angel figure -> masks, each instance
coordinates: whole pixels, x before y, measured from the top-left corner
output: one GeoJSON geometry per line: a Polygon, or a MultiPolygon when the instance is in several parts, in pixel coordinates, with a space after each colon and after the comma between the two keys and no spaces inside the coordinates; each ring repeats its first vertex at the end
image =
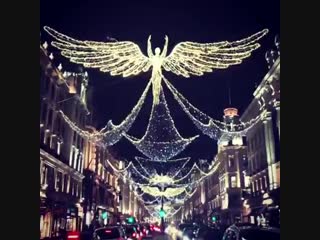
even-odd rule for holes
{"type": "Polygon", "coordinates": [[[162,69],[169,71],[187,78],[191,75],[201,76],[206,72],[211,72],[215,69],[225,69],[232,65],[240,64],[242,60],[250,56],[253,51],[261,46],[256,42],[268,33],[268,29],[263,30],[244,39],[230,42],[226,41],[211,43],[181,42],[174,47],[171,53],[167,57],[168,37],[165,37],[165,44],[163,50],[157,47],[154,54],[152,53],[151,39],[151,35],[148,37],[148,57],[143,54],[138,45],[130,41],[105,42],[91,41],[83,41],[77,40],[60,33],[53,29],[47,26],[43,28],[52,36],[57,40],[51,44],[60,50],[62,55],[70,59],[70,61],[84,66],[88,68],[97,68],[104,72],[110,72],[111,75],[121,75],[125,77],[136,75],[142,72],[146,72],[152,67],[151,81],[153,88],[153,103],[158,104],[160,95],[162,75],[162,69]]]}

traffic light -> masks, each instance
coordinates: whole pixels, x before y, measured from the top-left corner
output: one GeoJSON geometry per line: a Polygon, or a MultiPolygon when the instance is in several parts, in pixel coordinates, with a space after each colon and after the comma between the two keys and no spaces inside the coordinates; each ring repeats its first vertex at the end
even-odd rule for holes
{"type": "Polygon", "coordinates": [[[108,218],[108,214],[107,211],[104,211],[101,216],[102,216],[103,221],[104,220],[108,218]]]}
{"type": "Polygon", "coordinates": [[[212,222],[216,222],[216,220],[217,220],[215,216],[212,216],[212,222]]]}
{"type": "Polygon", "coordinates": [[[134,216],[133,218],[132,216],[128,218],[128,223],[132,224],[133,222],[134,224],[134,216]]]}
{"type": "Polygon", "coordinates": [[[161,218],[165,217],[166,214],[164,210],[162,208],[159,213],[159,214],[161,218]]]}

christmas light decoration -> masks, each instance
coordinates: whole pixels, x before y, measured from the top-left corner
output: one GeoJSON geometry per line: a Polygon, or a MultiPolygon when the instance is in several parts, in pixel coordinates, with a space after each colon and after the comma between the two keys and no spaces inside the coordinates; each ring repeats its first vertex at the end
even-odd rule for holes
{"type": "Polygon", "coordinates": [[[76,132],[82,137],[91,141],[93,141],[99,144],[103,144],[105,146],[109,146],[113,145],[119,141],[123,136],[122,134],[128,131],[131,127],[142,107],[149,89],[151,84],[149,81],[142,95],[137,103],[134,107],[129,115],[118,125],[114,125],[110,119],[106,126],[99,131],[92,133],[88,131],[84,130],[79,127],[74,123],[60,110],[59,112],[63,120],[68,124],[70,128],[76,132]]]}
{"type": "Polygon", "coordinates": [[[168,188],[163,191],[161,191],[158,187],[142,186],[141,188],[143,192],[144,192],[151,195],[156,197],[161,196],[165,196],[172,197],[177,196],[185,192],[186,191],[184,187],[178,188],[168,188]]]}
{"type": "Polygon", "coordinates": [[[131,127],[139,113],[145,100],[146,96],[151,84],[149,82],[138,102],[134,107],[130,114],[118,125],[114,125],[111,120],[108,123],[106,127],[100,130],[100,132],[102,132],[104,138],[104,142],[106,146],[110,146],[115,144],[116,143],[123,137],[123,133],[126,133],[131,127]]]}
{"type": "Polygon", "coordinates": [[[174,180],[170,177],[167,175],[159,175],[157,174],[152,177],[151,177],[149,181],[150,185],[158,184],[159,185],[169,185],[174,183],[174,180]]]}
{"type": "Polygon", "coordinates": [[[143,54],[137,44],[129,41],[106,42],[88,41],[83,41],[77,40],[60,33],[53,29],[47,26],[43,28],[53,37],[58,41],[52,41],[52,45],[60,50],[62,55],[70,59],[70,61],[84,66],[90,68],[97,68],[104,72],[110,72],[111,75],[121,75],[125,77],[136,75],[142,72],[146,72],[152,67],[151,81],[153,86],[153,100],[154,104],[158,104],[160,95],[162,75],[162,67],[166,70],[187,78],[191,75],[201,76],[206,72],[212,72],[213,69],[225,69],[232,65],[240,64],[242,60],[250,56],[252,51],[260,47],[257,41],[267,34],[268,30],[266,29],[241,40],[230,42],[226,41],[210,43],[182,42],[176,45],[170,54],[166,57],[169,38],[165,36],[165,44],[162,53],[160,48],[155,48],[155,55],[152,51],[151,40],[151,36],[149,36],[148,43],[148,57],[143,54]]]}
{"type": "Polygon", "coordinates": [[[152,161],[152,164],[150,164],[151,159],[146,159],[139,157],[135,157],[135,159],[144,172],[149,176],[159,173],[163,173],[164,172],[169,176],[173,178],[177,176],[181,171],[189,162],[191,158],[185,158],[170,160],[166,162],[168,164],[164,164],[164,162],[160,161],[152,161]]]}
{"type": "Polygon", "coordinates": [[[204,134],[216,140],[217,140],[224,136],[224,139],[228,139],[230,140],[244,136],[251,128],[261,120],[261,114],[260,114],[254,118],[247,122],[243,122],[239,124],[227,124],[220,121],[216,120],[205,114],[195,107],[180,93],[178,91],[166,78],[163,78],[166,85],[172,93],[177,101],[184,111],[196,126],[204,134]],[[229,130],[233,128],[235,130],[229,130]]]}
{"type": "Polygon", "coordinates": [[[146,156],[151,159],[157,161],[167,161],[174,157],[186,148],[198,135],[190,138],[183,138],[179,133],[175,126],[174,122],[170,114],[170,112],[166,102],[162,87],[160,89],[160,96],[158,105],[153,104],[148,124],[147,129],[144,136],[140,139],[138,139],[125,133],[123,135],[141,152],[146,156]]]}

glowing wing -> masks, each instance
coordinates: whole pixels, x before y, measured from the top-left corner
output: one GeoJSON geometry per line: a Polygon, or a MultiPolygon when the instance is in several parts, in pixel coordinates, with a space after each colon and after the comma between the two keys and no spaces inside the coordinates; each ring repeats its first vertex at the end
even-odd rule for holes
{"type": "Polygon", "coordinates": [[[182,42],[176,45],[170,54],[164,59],[163,66],[166,71],[170,71],[178,75],[181,75],[185,77],[190,77],[190,74],[201,76],[205,72],[212,72],[213,69],[222,69],[227,68],[231,65],[241,64],[242,60],[250,56],[252,51],[253,51],[261,46],[256,42],[269,32],[265,29],[247,38],[241,40],[230,42],[226,41],[213,43],[182,42]]]}
{"type": "Polygon", "coordinates": [[[70,59],[70,61],[78,64],[82,64],[84,67],[91,68],[99,68],[103,72],[110,72],[111,75],[121,75],[125,77],[132,75],[136,75],[143,71],[145,72],[149,70],[151,64],[148,57],[143,54],[137,44],[129,41],[113,42],[80,41],[67,36],[58,32],[47,26],[43,28],[52,36],[57,40],[53,41],[52,45],[60,50],[62,55],[70,59]]]}

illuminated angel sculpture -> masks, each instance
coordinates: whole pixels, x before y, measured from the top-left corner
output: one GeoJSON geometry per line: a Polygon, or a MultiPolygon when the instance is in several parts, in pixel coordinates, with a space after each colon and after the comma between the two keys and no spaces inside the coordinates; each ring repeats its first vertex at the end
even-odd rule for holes
{"type": "Polygon", "coordinates": [[[187,78],[191,75],[201,76],[206,72],[212,72],[213,69],[225,69],[232,65],[239,64],[246,58],[250,56],[252,52],[260,46],[257,42],[262,37],[267,34],[268,30],[266,29],[239,41],[230,42],[226,41],[211,43],[181,42],[174,47],[171,53],[167,57],[168,37],[165,37],[165,44],[163,50],[156,48],[154,54],[151,45],[151,37],[149,35],[147,52],[148,56],[144,55],[137,44],[129,41],[108,42],[86,41],[77,40],[60,33],[49,27],[43,28],[57,40],[51,44],[60,50],[62,55],[70,59],[70,61],[84,66],[88,68],[97,68],[104,72],[110,72],[111,75],[121,75],[125,77],[136,75],[142,72],[147,72],[152,66],[152,75],[150,80],[153,87],[153,103],[158,105],[161,86],[162,74],[162,68],[169,71],[187,78]]]}

